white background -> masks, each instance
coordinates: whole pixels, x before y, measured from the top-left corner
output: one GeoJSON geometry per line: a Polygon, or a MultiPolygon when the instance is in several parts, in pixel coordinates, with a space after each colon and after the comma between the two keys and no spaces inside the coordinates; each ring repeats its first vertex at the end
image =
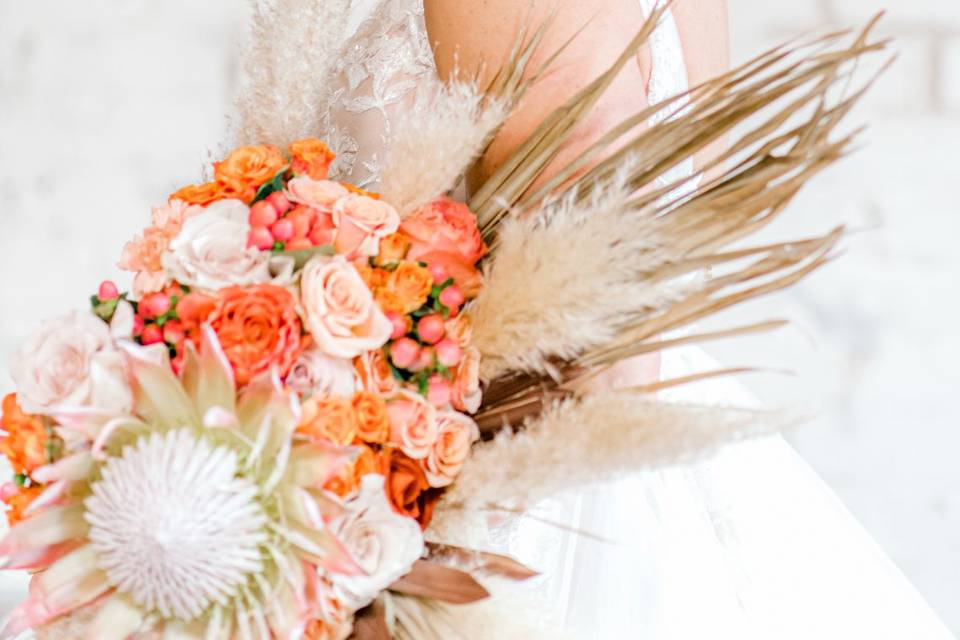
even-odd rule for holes
{"type": "MultiPolygon", "coordinates": [[[[960,418],[956,405],[960,390],[960,203],[960,0],[889,0],[884,32],[896,36],[900,59],[855,118],[871,124],[858,153],[808,187],[775,233],[821,232],[841,220],[857,230],[841,259],[798,289],[755,304],[745,314],[795,318],[796,326],[772,336],[735,341],[710,348],[724,363],[792,367],[796,376],[751,376],[742,380],[770,403],[794,402],[819,416],[790,438],[955,631],[960,632],[960,418]]],[[[208,155],[224,139],[225,119],[239,76],[239,49],[245,35],[246,3],[234,0],[107,1],[0,0],[0,356],[4,361],[41,319],[81,305],[105,276],[128,282],[115,266],[122,243],[147,223],[150,204],[160,203],[174,189],[197,178],[208,155]]],[[[868,0],[730,0],[735,61],[806,29],[861,23],[879,6],[868,0]]],[[[0,392],[12,388],[5,370],[0,375],[0,392]]]]}

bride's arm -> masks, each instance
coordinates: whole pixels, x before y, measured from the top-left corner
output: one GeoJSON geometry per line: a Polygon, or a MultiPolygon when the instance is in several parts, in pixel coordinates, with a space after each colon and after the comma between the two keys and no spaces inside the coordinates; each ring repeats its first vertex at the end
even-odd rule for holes
{"type": "MultiPolygon", "coordinates": [[[[441,76],[448,77],[456,67],[468,74],[480,69],[488,79],[510,50],[524,21],[530,19],[533,24],[543,22],[556,5],[557,13],[531,68],[580,31],[553,66],[550,75],[534,87],[492,145],[478,167],[480,176],[486,177],[502,164],[511,151],[535,129],[547,114],[604,71],[616,58],[644,21],[640,0],[602,0],[595,2],[576,0],[539,1],[531,8],[532,3],[515,0],[480,0],[465,2],[446,0],[424,0],[428,30],[441,76]]],[[[726,0],[674,0],[672,8],[684,48],[684,56],[691,86],[723,72],[728,65],[728,46],[726,0]]],[[[563,166],[602,133],[647,105],[646,88],[650,70],[649,52],[644,50],[636,63],[627,66],[552,166],[563,166]]]]}

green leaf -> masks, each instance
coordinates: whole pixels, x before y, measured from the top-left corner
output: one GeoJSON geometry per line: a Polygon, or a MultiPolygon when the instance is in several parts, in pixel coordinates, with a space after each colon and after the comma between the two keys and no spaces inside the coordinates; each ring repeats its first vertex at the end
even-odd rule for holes
{"type": "Polygon", "coordinates": [[[27,483],[28,477],[24,473],[19,473],[14,476],[14,481],[16,485],[20,487],[24,487],[27,483]]]}
{"type": "Polygon", "coordinates": [[[253,201],[254,203],[266,198],[272,193],[278,191],[282,191],[283,187],[283,178],[290,166],[288,165],[282,168],[270,181],[261,185],[257,191],[253,201]]]}
{"type": "Polygon", "coordinates": [[[326,256],[332,256],[336,255],[336,249],[331,245],[321,245],[314,248],[295,251],[277,251],[278,255],[288,256],[294,258],[295,269],[302,269],[307,262],[314,257],[319,255],[326,256]]]}

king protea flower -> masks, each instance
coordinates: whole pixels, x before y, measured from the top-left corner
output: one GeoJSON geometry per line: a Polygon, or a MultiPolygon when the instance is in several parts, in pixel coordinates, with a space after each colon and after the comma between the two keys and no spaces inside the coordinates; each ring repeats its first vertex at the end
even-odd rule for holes
{"type": "Polygon", "coordinates": [[[156,631],[172,638],[298,638],[310,620],[321,616],[317,571],[351,574],[361,571],[326,525],[342,508],[321,487],[351,459],[351,449],[335,449],[296,439],[299,405],[296,395],[284,390],[276,376],[265,376],[250,383],[238,397],[231,369],[213,332],[206,327],[199,354],[188,348],[181,378],[174,376],[166,352],[125,344],[134,403],[132,415],[120,416],[81,410],[57,416],[71,451],[66,457],[35,472],[36,479],[48,485],[25,520],[14,527],[0,544],[5,567],[35,570],[28,599],[15,609],[4,632],[6,638],[87,606],[96,611],[86,637],[107,640],[156,631]]]}

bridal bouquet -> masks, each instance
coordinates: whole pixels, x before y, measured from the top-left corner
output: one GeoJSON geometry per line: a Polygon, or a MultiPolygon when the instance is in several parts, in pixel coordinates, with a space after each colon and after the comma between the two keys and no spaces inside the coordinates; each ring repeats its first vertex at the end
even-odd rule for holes
{"type": "Polygon", "coordinates": [[[839,33],[805,44],[775,49],[671,102],[638,113],[547,181],[543,172],[577,124],[657,24],[656,13],[610,70],[556,111],[467,202],[450,195],[542,69],[527,68],[544,30],[524,34],[491,85],[439,81],[400,117],[378,195],[331,176],[334,153],[311,136],[292,141],[258,127],[259,142],[239,146],[213,165],[211,181],[177,190],[122,252],[121,266],[134,274],[130,293],[106,280],[88,308],[46,322],[11,362],[18,391],[4,398],[1,447],[17,476],[0,490],[12,528],[0,545],[5,568],[34,571],[29,596],[9,617],[5,638],[32,629],[41,637],[129,638],[360,638],[533,637],[507,599],[488,596],[537,573],[511,558],[475,550],[495,516],[518,513],[557,491],[621,473],[684,461],[732,440],[779,427],[775,416],[763,412],[670,404],[653,395],[657,390],[733,369],[591,393],[594,377],[626,358],[682,344],[773,328],[779,321],[673,338],[668,333],[734,304],[792,284],[825,262],[841,233],[775,245],[730,247],[773,220],[807,179],[842,155],[851,139],[829,137],[861,92],[830,99],[860,57],[884,46],[868,40],[869,29],[839,48],[839,33]],[[716,178],[687,177],[659,186],[657,176],[746,121],[748,127],[710,167],[716,178]],[[648,129],[646,121],[661,108],[671,115],[648,129]]]}

